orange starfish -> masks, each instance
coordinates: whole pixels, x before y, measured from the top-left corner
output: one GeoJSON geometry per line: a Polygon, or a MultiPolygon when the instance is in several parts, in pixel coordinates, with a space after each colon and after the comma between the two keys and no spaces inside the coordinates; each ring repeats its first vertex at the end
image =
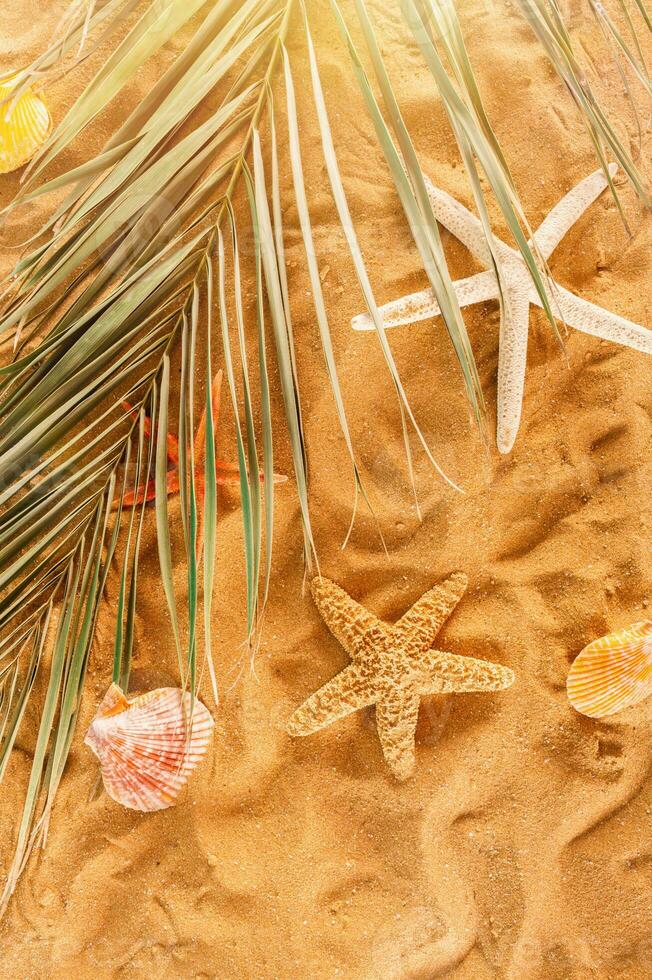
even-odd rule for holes
{"type": "MultiPolygon", "coordinates": [[[[205,450],[206,411],[204,409],[195,435],[192,454],[188,449],[188,460],[194,459],[194,481],[197,504],[197,532],[196,549],[198,558],[201,551],[203,539],[203,507],[205,495],[205,474],[204,470],[205,450]]],[[[167,455],[169,467],[167,475],[167,497],[180,493],[179,447],[178,438],[170,432],[167,437],[167,455]]],[[[156,498],[156,482],[153,477],[143,486],[126,494],[123,499],[123,507],[133,508],[145,502],[149,503],[156,498]]],[[[240,472],[238,464],[231,464],[218,459],[216,463],[216,483],[220,485],[240,483],[240,472]]],[[[214,428],[216,433],[219,416],[223,371],[219,370],[212,381],[211,396],[213,410],[214,428]]],[[[145,436],[150,439],[152,428],[150,417],[145,417],[145,436]]],[[[122,402],[123,406],[137,419],[138,414],[128,402],[122,402]]],[[[286,477],[274,474],[274,483],[285,483],[286,477]]],[[[261,471],[260,475],[261,483],[264,477],[261,471]]]]}

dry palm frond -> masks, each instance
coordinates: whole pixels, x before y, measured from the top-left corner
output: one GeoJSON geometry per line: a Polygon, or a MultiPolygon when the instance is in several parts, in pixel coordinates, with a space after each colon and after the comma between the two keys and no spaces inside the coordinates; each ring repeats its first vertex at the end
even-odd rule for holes
{"type": "MultiPolygon", "coordinates": [[[[206,663],[217,701],[217,682],[211,654],[211,612],[217,524],[215,438],[211,385],[216,306],[227,379],[235,415],[245,547],[248,634],[252,635],[269,590],[273,528],[273,443],[267,362],[268,304],[304,531],[307,569],[316,558],[308,508],[308,475],[284,251],[279,171],[270,84],[288,27],[293,0],[248,0],[226,4],[151,5],[69,111],[39,155],[12,208],[64,187],[69,193],[31,240],[31,250],[19,261],[2,320],[2,338],[11,358],[0,371],[0,536],[0,590],[6,598],[0,618],[1,772],[20,725],[53,604],[61,611],[50,666],[50,680],[15,858],[2,900],[6,906],[31,848],[43,839],[73,733],[101,596],[113,559],[119,566],[113,677],[126,687],[132,659],[141,541],[150,481],[155,483],[155,512],[161,577],[184,684],[195,690],[206,663]],[[48,168],[176,28],[200,8],[204,14],[185,50],[94,160],[54,179],[43,179],[48,168]],[[243,177],[255,250],[257,343],[256,374],[261,403],[262,441],[258,447],[240,257],[240,223],[231,202],[243,177]],[[167,486],[169,432],[177,431],[183,552],[188,575],[187,604],[183,616],[175,595],[167,486]],[[198,377],[206,376],[203,514],[200,522],[192,438],[198,377]],[[266,177],[259,130],[267,111],[272,135],[271,181],[266,177]],[[193,110],[209,96],[219,101],[203,123],[192,126],[193,110]],[[177,355],[181,363],[178,407],[173,405],[170,365],[177,355]],[[198,657],[198,632],[203,618],[203,658],[198,657]],[[203,544],[198,547],[198,523],[204,524],[203,544]],[[262,456],[263,490],[258,476],[262,456]]],[[[363,489],[347,425],[324,309],[317,311],[327,367],[352,464],[356,494],[363,489]]]]}
{"type": "MultiPolygon", "coordinates": [[[[127,515],[124,499],[136,500],[153,475],[161,573],[184,681],[193,691],[198,683],[199,564],[203,564],[205,656],[218,697],[210,653],[210,611],[216,543],[216,478],[213,407],[207,382],[203,508],[204,539],[197,563],[197,472],[186,452],[194,426],[195,384],[201,350],[210,379],[214,281],[227,291],[222,229],[228,230],[237,251],[232,199],[261,115],[269,98],[269,82],[285,35],[292,3],[250,1],[227,5],[152,5],[121,43],[111,71],[105,66],[52,135],[16,204],[66,184],[73,189],[44,230],[48,237],[19,263],[15,285],[2,322],[6,343],[14,343],[14,357],[0,372],[0,472],[4,510],[0,519],[0,587],[3,593],[1,665],[2,769],[19,727],[53,603],[61,610],[49,671],[50,680],[16,853],[3,898],[6,905],[31,847],[43,837],[73,732],[101,595],[123,526],[113,675],[126,685],[131,661],[145,499],[127,515]],[[149,96],[146,110],[139,106],[93,165],[33,188],[36,176],[81,132],[166,36],[158,30],[143,29],[143,22],[161,11],[175,17],[174,28],[203,6],[205,15],[184,52],[149,96]],[[183,543],[188,574],[187,626],[182,630],[173,586],[167,491],[167,436],[173,426],[178,433],[183,543]],[[221,92],[218,105],[205,122],[175,140],[176,133],[207,94],[221,92]],[[182,378],[177,412],[172,405],[170,366],[174,350],[180,350],[182,378]],[[155,421],[155,432],[147,433],[146,417],[155,421]]],[[[247,549],[249,630],[255,628],[261,546],[261,507],[244,506],[247,549]]],[[[245,502],[261,492],[252,452],[240,469],[245,502]]],[[[274,474],[269,423],[263,449],[265,474],[274,474]]],[[[253,441],[253,411],[247,406],[247,428],[253,441]]]]}

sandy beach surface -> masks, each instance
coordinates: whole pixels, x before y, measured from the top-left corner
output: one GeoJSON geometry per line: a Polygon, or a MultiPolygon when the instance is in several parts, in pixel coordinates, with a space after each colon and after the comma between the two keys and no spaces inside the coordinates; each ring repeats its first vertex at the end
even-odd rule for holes
{"type": "MultiPolygon", "coordinates": [[[[485,450],[468,417],[460,372],[441,320],[398,329],[389,336],[409,398],[438,461],[465,493],[446,488],[412,439],[421,521],[410,490],[397,401],[375,336],[351,331],[350,318],[364,309],[327,187],[308,85],[297,85],[307,180],[336,353],[353,437],[389,554],[382,550],[374,522],[362,507],[347,549],[341,549],[350,519],[354,485],[325,372],[293,201],[282,96],[276,99],[299,376],[310,463],[312,515],[322,572],[391,623],[429,587],[457,569],[467,573],[471,586],[439,638],[443,649],[507,664],[518,678],[509,692],[424,699],[418,721],[416,774],[400,785],[385,768],[370,708],[306,739],[290,740],[284,728],[295,707],[348,662],[304,591],[299,507],[291,481],[278,488],[272,590],[253,675],[243,643],[246,631],[241,519],[237,490],[221,494],[214,634],[222,693],[219,707],[203,692],[217,723],[210,754],[174,809],[148,816],[126,811],[102,793],[89,800],[99,771],[82,737],[110,681],[116,581],[110,581],[76,736],[44,851],[34,856],[0,927],[0,976],[8,978],[175,977],[385,980],[559,980],[593,978],[639,980],[652,975],[652,700],[602,723],[581,717],[569,707],[564,686],[570,662],[591,638],[651,616],[652,362],[640,354],[570,330],[563,352],[541,312],[533,312],[522,428],[511,456],[485,450]]],[[[460,12],[488,110],[534,228],[563,194],[597,167],[592,146],[568,96],[513,5],[460,0],[460,12]]],[[[309,3],[342,173],[379,303],[427,284],[325,0],[309,3]]],[[[608,193],[594,204],[555,251],[550,267],[558,281],[595,303],[652,327],[652,220],[623,188],[634,237],[629,240],[608,193]]],[[[426,171],[438,185],[472,208],[471,190],[430,76],[401,23],[399,3],[370,2],[399,99],[426,171]]],[[[134,682],[144,688],[177,683],[176,659],[158,576],[154,514],[146,528],[134,682]]],[[[43,49],[65,4],[19,0],[0,11],[0,66],[18,66],[43,49]]],[[[4,872],[10,860],[31,758],[42,679],[0,796],[0,855],[4,872]]],[[[469,309],[466,318],[494,425],[498,336],[497,303],[469,309]]],[[[175,51],[173,44],[61,162],[70,167],[98,147],[175,51]]],[[[279,387],[273,376],[277,471],[291,473],[279,387]]],[[[89,73],[87,67],[51,91],[49,103],[58,120],[89,73]]],[[[587,5],[576,3],[570,17],[589,54],[600,35],[587,5]]],[[[478,270],[464,246],[443,233],[452,274],[459,278],[478,270]]],[[[624,97],[616,70],[606,63],[601,69],[608,102],[617,113],[624,97]]],[[[297,79],[308,75],[298,22],[289,42],[297,79]]],[[[220,431],[220,456],[236,459],[229,419],[220,431]]],[[[7,202],[18,184],[15,176],[0,178],[0,202],[7,202]]],[[[32,209],[23,227],[35,229],[47,206],[32,209]]],[[[0,270],[8,272],[17,253],[3,246],[0,270]]],[[[623,130],[636,140],[634,119],[623,113],[623,130]]],[[[177,588],[182,597],[186,572],[179,566],[177,588]]],[[[495,207],[497,233],[507,234],[495,207]]],[[[651,109],[641,98],[643,125],[651,109]]],[[[6,234],[19,240],[18,222],[6,234]]]]}

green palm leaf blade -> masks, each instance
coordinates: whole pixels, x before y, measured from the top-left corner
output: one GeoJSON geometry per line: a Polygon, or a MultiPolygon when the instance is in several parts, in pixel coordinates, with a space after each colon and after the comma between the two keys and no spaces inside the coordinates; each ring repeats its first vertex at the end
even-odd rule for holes
{"type": "Polygon", "coordinates": [[[207,308],[206,339],[205,415],[206,419],[204,451],[204,512],[203,517],[204,533],[203,556],[203,592],[205,657],[208,668],[215,705],[219,704],[219,692],[212,650],[212,614],[217,536],[217,496],[215,434],[215,423],[212,394],[212,369],[214,283],[212,262],[208,260],[206,268],[207,272],[207,289],[206,304],[207,308]]]}
{"type": "Polygon", "coordinates": [[[37,805],[41,790],[47,752],[53,729],[66,662],[67,647],[76,604],[76,598],[82,567],[81,552],[69,564],[66,588],[62,603],[62,611],[53,647],[48,686],[45,696],[22,817],[19,828],[15,854],[0,901],[0,913],[4,911],[10,898],[14,891],[21,871],[30,849],[30,834],[37,805]]]}
{"type": "Polygon", "coordinates": [[[230,334],[230,320],[228,311],[226,279],[226,258],[222,230],[218,229],[217,255],[219,312],[226,377],[230,393],[235,422],[236,446],[239,472],[247,589],[247,628],[249,637],[253,634],[257,594],[257,581],[255,575],[255,541],[256,531],[251,501],[251,489],[247,471],[247,460],[232,352],[232,346],[230,334]]]}
{"type": "Polygon", "coordinates": [[[262,261],[273,328],[279,373],[286,418],[288,425],[296,482],[298,491],[304,537],[304,556],[309,574],[316,555],[311,525],[308,501],[308,482],[304,440],[301,423],[301,414],[290,342],[288,332],[288,323],[279,275],[278,260],[265,183],[265,174],[259,133],[255,130],[253,143],[254,165],[254,180],[257,221],[260,237],[262,261]]]}
{"type": "Polygon", "coordinates": [[[36,161],[32,176],[33,180],[63,148],[68,145],[115,96],[135,74],[139,68],[189,20],[204,4],[207,0],[187,0],[182,5],[170,0],[159,0],[151,3],[141,18],[119,45],[68,112],[49,141],[45,145],[36,161]]]}
{"type": "Polygon", "coordinates": [[[264,300],[264,289],[260,235],[257,220],[254,180],[247,167],[245,175],[255,254],[256,284],[256,317],[258,341],[258,363],[261,405],[263,465],[265,509],[265,566],[261,607],[261,619],[264,614],[270,587],[273,549],[274,511],[274,461],[273,432],[270,389],[266,350],[267,345],[264,300]]]}
{"type": "Polygon", "coordinates": [[[340,425],[353,470],[354,480],[354,490],[353,519],[355,515],[358,491],[362,493],[371,511],[368,498],[364,489],[353,446],[337,370],[321,280],[317,260],[303,172],[294,83],[288,53],[283,47],[284,68],[288,123],[289,145],[295,197],[306,257],[316,317],[326,365],[340,425]]]}
{"type": "Polygon", "coordinates": [[[185,676],[185,666],[183,659],[173,578],[173,570],[168,509],[167,476],[167,446],[170,386],[170,359],[167,352],[163,358],[158,403],[155,469],[155,485],[156,493],[155,504],[158,550],[162,584],[168,607],[178,657],[181,676],[185,676]]]}

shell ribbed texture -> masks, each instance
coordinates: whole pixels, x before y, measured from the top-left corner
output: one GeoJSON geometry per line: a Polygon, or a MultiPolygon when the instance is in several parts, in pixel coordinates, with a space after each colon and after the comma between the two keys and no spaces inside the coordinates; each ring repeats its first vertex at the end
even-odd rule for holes
{"type": "Polygon", "coordinates": [[[213,720],[204,705],[196,699],[193,708],[190,694],[175,688],[161,688],[128,701],[116,685],[112,685],[89,729],[85,740],[100,760],[105,788],[113,799],[129,808],[150,812],[172,806],[191,773],[206,753],[213,727],[213,720]]]}

